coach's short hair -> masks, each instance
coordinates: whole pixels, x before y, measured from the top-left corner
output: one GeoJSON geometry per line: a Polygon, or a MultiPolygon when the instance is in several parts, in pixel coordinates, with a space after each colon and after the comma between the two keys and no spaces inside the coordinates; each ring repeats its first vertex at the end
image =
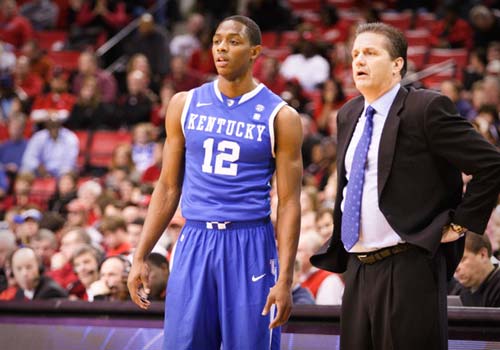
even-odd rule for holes
{"type": "Polygon", "coordinates": [[[248,35],[249,39],[251,45],[261,45],[262,39],[261,31],[258,25],[250,18],[245,16],[239,15],[235,15],[233,16],[227,17],[220,22],[221,23],[228,21],[234,21],[238,22],[242,24],[246,27],[246,34],[248,35]]]}
{"type": "Polygon", "coordinates": [[[387,49],[392,59],[395,59],[399,57],[403,58],[404,62],[403,66],[400,72],[402,78],[406,74],[407,68],[407,52],[408,44],[406,39],[403,33],[399,30],[391,26],[384,23],[376,22],[370,23],[365,23],[358,26],[356,32],[356,36],[366,32],[370,32],[382,35],[386,37],[388,44],[387,49]]]}

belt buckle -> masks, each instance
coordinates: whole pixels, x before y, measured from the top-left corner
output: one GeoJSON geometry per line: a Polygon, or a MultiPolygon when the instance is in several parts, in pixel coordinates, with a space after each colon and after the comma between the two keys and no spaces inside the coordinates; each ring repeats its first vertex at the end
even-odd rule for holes
{"type": "Polygon", "coordinates": [[[230,221],[219,222],[213,221],[209,221],[211,222],[206,222],[206,228],[209,229],[214,229],[223,230],[227,229],[227,225],[231,223],[230,221]]]}

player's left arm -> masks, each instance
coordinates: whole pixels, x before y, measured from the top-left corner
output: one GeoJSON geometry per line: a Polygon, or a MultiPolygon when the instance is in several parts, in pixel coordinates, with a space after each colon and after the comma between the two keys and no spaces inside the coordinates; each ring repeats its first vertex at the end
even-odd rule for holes
{"type": "Polygon", "coordinates": [[[300,230],[300,197],[303,166],[301,153],[302,139],[302,126],[299,115],[293,108],[286,106],[281,109],[276,117],[274,126],[275,134],[276,173],[278,198],[277,219],[276,226],[280,271],[276,285],[270,291],[262,314],[267,315],[273,303],[277,308],[277,315],[270,325],[270,328],[278,327],[285,323],[290,316],[292,305],[292,299],[291,295],[294,263],[295,261],[300,230]]]}

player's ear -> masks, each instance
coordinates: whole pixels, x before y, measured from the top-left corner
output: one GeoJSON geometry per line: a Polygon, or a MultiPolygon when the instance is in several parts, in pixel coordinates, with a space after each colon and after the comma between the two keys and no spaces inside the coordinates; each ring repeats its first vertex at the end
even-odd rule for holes
{"type": "Polygon", "coordinates": [[[260,54],[262,50],[262,46],[260,45],[253,45],[250,50],[251,56],[251,60],[255,62],[258,57],[260,54]]]}

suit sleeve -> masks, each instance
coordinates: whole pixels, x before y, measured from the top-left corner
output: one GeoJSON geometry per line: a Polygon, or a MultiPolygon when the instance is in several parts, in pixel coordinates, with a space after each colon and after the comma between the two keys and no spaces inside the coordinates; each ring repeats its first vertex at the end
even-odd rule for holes
{"type": "Polygon", "coordinates": [[[468,184],[461,202],[455,211],[453,222],[461,225],[476,233],[483,234],[493,208],[497,202],[500,189],[500,152],[479,134],[470,123],[460,116],[451,100],[444,96],[439,95],[432,99],[424,112],[426,137],[432,152],[465,174],[472,175],[472,179],[468,184]]]}

